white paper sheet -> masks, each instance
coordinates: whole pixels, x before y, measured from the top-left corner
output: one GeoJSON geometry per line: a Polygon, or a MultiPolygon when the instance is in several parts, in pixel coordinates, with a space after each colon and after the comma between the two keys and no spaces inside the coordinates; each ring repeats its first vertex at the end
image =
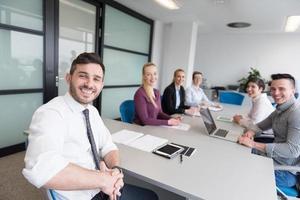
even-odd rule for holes
{"type": "Polygon", "coordinates": [[[114,142],[123,144],[127,145],[132,142],[138,138],[143,136],[145,134],[138,132],[132,131],[124,129],[122,130],[117,132],[113,134],[112,135],[112,139],[114,142]]]}
{"type": "Polygon", "coordinates": [[[223,110],[223,107],[210,106],[207,108],[211,111],[219,111],[223,110]]]}
{"type": "Polygon", "coordinates": [[[168,141],[167,139],[153,136],[151,135],[146,135],[144,136],[139,138],[127,145],[147,152],[151,152],[158,147],[164,145],[162,144],[166,144],[168,141]]]}
{"type": "Polygon", "coordinates": [[[188,131],[190,129],[190,125],[189,124],[181,123],[177,126],[164,126],[162,127],[177,129],[185,131],[188,131]]]}
{"type": "Polygon", "coordinates": [[[218,121],[227,122],[232,122],[233,120],[231,117],[219,116],[216,118],[218,121]]]}

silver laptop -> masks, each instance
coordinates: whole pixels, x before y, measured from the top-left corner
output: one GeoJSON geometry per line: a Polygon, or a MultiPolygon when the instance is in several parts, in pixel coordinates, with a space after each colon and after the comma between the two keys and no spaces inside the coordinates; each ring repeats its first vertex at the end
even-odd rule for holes
{"type": "Polygon", "coordinates": [[[231,131],[223,129],[217,128],[216,124],[208,108],[201,108],[200,110],[200,114],[202,118],[209,135],[210,136],[215,137],[226,140],[234,142],[237,142],[238,138],[242,133],[239,134],[235,132],[234,134],[232,131],[231,131]]]}

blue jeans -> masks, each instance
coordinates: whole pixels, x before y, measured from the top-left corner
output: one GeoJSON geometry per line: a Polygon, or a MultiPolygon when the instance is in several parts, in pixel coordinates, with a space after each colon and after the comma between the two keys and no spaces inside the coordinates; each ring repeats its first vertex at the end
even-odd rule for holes
{"type": "Polygon", "coordinates": [[[275,170],[275,174],[276,186],[281,187],[293,187],[295,186],[297,182],[297,178],[296,175],[293,174],[287,171],[275,170]]]}

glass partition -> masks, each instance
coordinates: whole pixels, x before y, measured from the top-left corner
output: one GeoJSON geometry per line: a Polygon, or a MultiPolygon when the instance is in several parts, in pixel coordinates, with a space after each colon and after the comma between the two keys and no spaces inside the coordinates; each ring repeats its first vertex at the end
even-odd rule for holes
{"type": "Polygon", "coordinates": [[[0,72],[0,90],[19,89],[39,88],[43,88],[43,75],[42,77],[43,69],[43,37],[38,35],[28,34],[14,31],[2,30],[0,28],[0,72]]]}
{"type": "Polygon", "coordinates": [[[134,87],[132,88],[108,88],[103,90],[102,93],[102,105],[101,109],[102,117],[114,119],[116,118],[120,118],[120,116],[119,107],[122,102],[126,100],[133,100],[134,96],[135,93],[138,88],[139,87],[134,87]]]}
{"type": "Polygon", "coordinates": [[[28,129],[31,121],[32,116],[34,112],[43,102],[43,97],[42,93],[36,93],[32,94],[25,94],[5,95],[1,95],[0,102],[0,133],[1,133],[0,148],[20,143],[24,142],[26,138],[23,133],[24,130],[28,129]]]}
{"type": "Polygon", "coordinates": [[[110,6],[106,6],[105,23],[104,44],[107,45],[121,48],[148,54],[149,48],[151,29],[150,31],[151,26],[147,23],[129,15],[110,6]]]}
{"type": "Polygon", "coordinates": [[[103,60],[106,67],[106,70],[105,85],[128,85],[139,84],[141,83],[142,75],[142,66],[147,62],[148,58],[148,56],[147,56],[120,51],[104,48],[103,60]]]}
{"type": "Polygon", "coordinates": [[[0,23],[5,24],[21,27],[35,30],[42,31],[43,29],[43,1],[41,0],[27,0],[23,1],[7,0],[1,0],[0,3],[0,23]]]}
{"type": "Polygon", "coordinates": [[[83,1],[77,0],[60,0],[59,3],[59,79],[58,94],[63,95],[67,90],[67,85],[65,81],[65,76],[69,69],[74,58],[78,56],[81,52],[95,52],[95,45],[96,11],[96,6],[90,4],[83,1]]]}
{"type": "Polygon", "coordinates": [[[127,99],[133,99],[134,94],[141,83],[142,79],[142,66],[150,60],[150,54],[152,22],[144,17],[137,14],[123,11],[106,5],[105,10],[104,37],[103,60],[106,68],[105,83],[105,88],[102,93],[101,106],[101,112],[104,117],[115,118],[120,118],[119,109],[120,103],[127,99]]]}

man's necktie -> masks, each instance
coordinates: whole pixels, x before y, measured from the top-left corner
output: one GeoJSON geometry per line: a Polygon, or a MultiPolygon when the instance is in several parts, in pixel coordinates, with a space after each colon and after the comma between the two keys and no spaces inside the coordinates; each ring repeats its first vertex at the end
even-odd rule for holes
{"type": "MultiPolygon", "coordinates": [[[[96,146],[92,131],[89,118],[89,111],[90,110],[86,109],[82,111],[85,117],[86,122],[87,132],[88,139],[90,143],[93,156],[93,157],[96,167],[97,170],[100,170],[100,161],[98,152],[96,146]]],[[[97,195],[92,198],[92,200],[104,200],[108,199],[108,196],[104,193],[101,190],[97,195]]]]}
{"type": "Polygon", "coordinates": [[[90,143],[93,156],[97,171],[98,170],[100,170],[100,164],[99,166],[100,161],[96,146],[92,131],[89,118],[89,111],[90,110],[87,109],[83,110],[83,113],[85,117],[86,121],[87,133],[88,139],[90,143]]]}

